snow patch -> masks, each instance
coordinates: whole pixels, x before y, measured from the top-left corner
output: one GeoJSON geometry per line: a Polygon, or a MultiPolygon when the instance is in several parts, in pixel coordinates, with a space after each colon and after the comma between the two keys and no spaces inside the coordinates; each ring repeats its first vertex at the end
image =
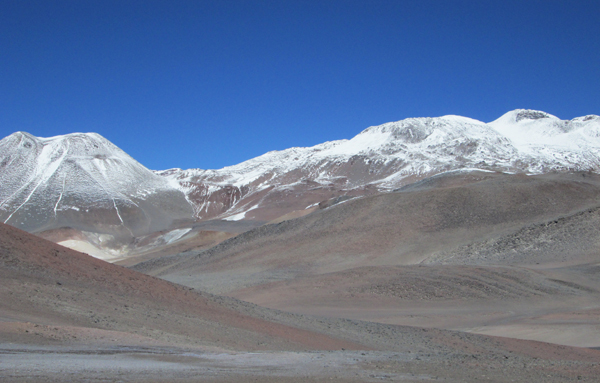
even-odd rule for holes
{"type": "Polygon", "coordinates": [[[170,244],[179,240],[180,239],[192,230],[191,228],[185,228],[183,229],[179,229],[173,230],[169,232],[162,236],[162,239],[167,243],[165,244],[170,244]]]}
{"type": "Polygon", "coordinates": [[[246,214],[246,211],[243,212],[223,218],[223,220],[230,221],[238,221],[244,219],[246,214]]]}

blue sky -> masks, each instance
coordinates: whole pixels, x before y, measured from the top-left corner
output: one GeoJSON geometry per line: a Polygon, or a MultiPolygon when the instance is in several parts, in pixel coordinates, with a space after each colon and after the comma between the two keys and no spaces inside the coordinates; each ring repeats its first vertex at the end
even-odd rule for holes
{"type": "Polygon", "coordinates": [[[99,132],[150,169],[183,168],[217,168],[232,165],[270,151],[296,146],[310,146],[326,141],[352,137],[369,126],[411,117],[433,117],[454,113],[488,122],[515,108],[540,109],[564,119],[600,112],[600,1],[468,0],[385,0],[171,1],[86,0],[58,1],[0,0],[0,133],[3,137],[20,129],[44,137],[75,132],[99,132]]]}

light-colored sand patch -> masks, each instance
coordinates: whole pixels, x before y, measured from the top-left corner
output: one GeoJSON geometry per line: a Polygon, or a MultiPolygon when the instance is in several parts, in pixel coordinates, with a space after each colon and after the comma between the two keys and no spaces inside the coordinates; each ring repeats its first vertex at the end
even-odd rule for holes
{"type": "Polygon", "coordinates": [[[100,259],[108,261],[113,260],[118,258],[118,256],[108,253],[99,249],[88,242],[83,241],[74,239],[71,239],[59,242],[58,244],[80,252],[85,253],[94,257],[100,259]]]}

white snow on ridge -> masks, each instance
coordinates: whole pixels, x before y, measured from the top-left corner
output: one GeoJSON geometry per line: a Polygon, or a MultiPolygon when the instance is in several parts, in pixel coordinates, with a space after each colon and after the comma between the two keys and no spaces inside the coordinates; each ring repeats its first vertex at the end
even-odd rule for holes
{"type": "Polygon", "coordinates": [[[104,227],[123,225],[136,229],[136,235],[163,225],[162,220],[174,208],[178,209],[173,220],[192,216],[198,219],[223,217],[227,220],[244,220],[249,206],[255,206],[258,200],[284,205],[294,198],[305,204],[300,209],[318,202],[310,198],[325,198],[342,190],[360,194],[368,188],[382,191],[391,190],[418,179],[445,172],[469,169],[533,174],[554,171],[592,170],[600,172],[600,116],[590,115],[564,121],[545,112],[520,109],[510,112],[489,123],[454,115],[432,118],[412,118],[369,127],[353,138],[327,142],[311,147],[297,147],[267,153],[239,164],[216,170],[188,169],[174,169],[152,172],[97,133],[77,133],[47,138],[38,138],[20,131],[0,141],[0,219],[16,225],[31,224],[30,230],[44,229],[73,214],[72,206],[79,206],[84,211],[109,209],[104,227]],[[42,228],[35,222],[46,222],[42,228]]]}
{"type": "Polygon", "coordinates": [[[190,176],[213,179],[218,183],[239,186],[250,184],[268,172],[279,174],[288,172],[298,168],[311,169],[326,161],[331,163],[348,161],[351,157],[363,155],[387,163],[393,160],[402,160],[413,170],[448,166],[458,168],[467,166],[475,168],[514,168],[516,161],[526,166],[520,171],[536,173],[540,171],[539,166],[527,167],[527,163],[543,162],[549,165],[572,167],[573,162],[560,160],[566,150],[578,153],[577,159],[582,159],[582,152],[594,151],[595,156],[600,148],[600,117],[592,115],[565,121],[544,112],[519,109],[509,112],[493,122],[487,124],[470,118],[451,115],[435,118],[412,118],[368,128],[350,140],[333,141],[306,148],[293,148],[280,151],[273,151],[236,165],[217,170],[190,172],[190,176]],[[488,165],[475,166],[482,162],[488,165]],[[471,151],[468,146],[475,148],[471,151]]]}
{"type": "MultiPolygon", "coordinates": [[[[244,188],[245,198],[266,193],[284,193],[302,189],[305,182],[314,183],[312,187],[353,189],[372,185],[381,191],[392,190],[412,180],[450,171],[465,169],[535,174],[553,171],[600,170],[600,117],[592,115],[566,121],[541,111],[519,109],[507,113],[493,122],[486,123],[470,118],[452,115],[435,118],[412,118],[370,127],[350,139],[326,142],[312,147],[296,147],[279,151],[272,151],[239,164],[216,170],[189,169],[158,172],[175,184],[179,183],[181,190],[188,193],[187,184],[201,184],[208,188],[205,195],[227,187],[244,188]]],[[[225,219],[236,220],[245,218],[241,211],[225,219]]]]}
{"type": "Polygon", "coordinates": [[[487,124],[519,146],[534,145],[557,146],[564,146],[575,149],[587,146],[597,146],[599,142],[587,142],[587,145],[583,142],[577,140],[579,134],[584,133],[585,135],[597,133],[600,118],[597,116],[591,116],[581,117],[571,120],[561,120],[554,116],[543,112],[527,110],[516,110],[507,113],[496,120],[487,124]]]}
{"type": "Polygon", "coordinates": [[[390,140],[391,132],[373,131],[371,132],[365,132],[360,135],[354,137],[353,139],[340,142],[336,145],[332,145],[314,154],[322,158],[337,156],[346,157],[377,150],[386,144],[390,140]]]}

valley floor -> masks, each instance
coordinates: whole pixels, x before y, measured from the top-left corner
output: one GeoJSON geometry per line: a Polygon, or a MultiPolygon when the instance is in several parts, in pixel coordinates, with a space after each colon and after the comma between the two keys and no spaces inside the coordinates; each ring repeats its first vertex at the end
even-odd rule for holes
{"type": "Polygon", "coordinates": [[[600,365],[598,360],[564,360],[546,355],[549,359],[514,355],[490,357],[478,355],[442,354],[378,351],[338,351],[288,352],[284,351],[251,353],[245,352],[218,352],[199,349],[188,349],[148,347],[131,347],[85,348],[64,346],[48,348],[14,344],[0,344],[0,380],[7,383],[46,382],[209,382],[378,382],[384,381],[407,382],[445,381],[450,382],[513,382],[517,381],[544,382],[562,382],[571,381],[594,382],[600,381],[600,365]]]}

